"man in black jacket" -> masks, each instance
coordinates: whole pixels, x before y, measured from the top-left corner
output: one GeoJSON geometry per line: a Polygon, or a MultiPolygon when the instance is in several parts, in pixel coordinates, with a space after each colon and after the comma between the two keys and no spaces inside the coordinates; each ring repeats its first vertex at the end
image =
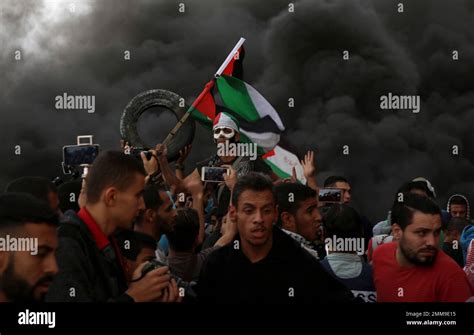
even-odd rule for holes
{"type": "Polygon", "coordinates": [[[233,189],[232,204],[229,209],[230,220],[236,220],[239,233],[231,244],[221,248],[210,255],[207,263],[201,273],[196,290],[199,301],[223,303],[266,303],[297,302],[314,303],[349,302],[354,300],[350,291],[326,273],[318,261],[289,236],[273,225],[278,215],[273,185],[270,179],[262,174],[252,172],[240,178],[233,189]]]}
{"type": "Polygon", "coordinates": [[[77,214],[68,212],[69,222],[62,224],[58,230],[59,244],[56,255],[59,267],[59,272],[50,288],[46,300],[53,302],[147,301],[171,301],[177,298],[177,287],[175,281],[170,279],[168,267],[163,267],[149,272],[139,280],[143,266],[138,267],[133,276],[136,281],[127,286],[125,263],[113,234],[118,228],[130,229],[134,219],[144,207],[142,194],[145,182],[145,171],[136,159],[120,152],[107,151],[100,154],[95,160],[86,178],[86,204],[77,214]]]}

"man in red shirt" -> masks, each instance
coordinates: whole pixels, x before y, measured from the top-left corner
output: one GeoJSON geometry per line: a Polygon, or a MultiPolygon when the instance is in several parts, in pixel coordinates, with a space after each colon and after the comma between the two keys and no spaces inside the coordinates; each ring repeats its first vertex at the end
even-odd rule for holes
{"type": "Polygon", "coordinates": [[[382,302],[464,302],[472,295],[466,276],[460,267],[448,256],[443,251],[438,249],[439,236],[441,229],[441,210],[431,199],[414,194],[399,194],[392,208],[392,228],[393,234],[398,241],[382,245],[376,249],[373,256],[374,282],[377,293],[377,301],[382,302]]]}

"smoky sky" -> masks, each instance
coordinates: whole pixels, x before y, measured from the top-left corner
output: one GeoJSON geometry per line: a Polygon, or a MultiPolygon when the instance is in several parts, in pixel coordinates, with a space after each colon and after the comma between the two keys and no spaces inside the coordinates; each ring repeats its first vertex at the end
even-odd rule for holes
{"type": "MultiPolygon", "coordinates": [[[[152,1],[25,1],[7,0],[0,3],[0,67],[1,79],[0,102],[0,190],[12,179],[26,175],[59,176],[63,145],[75,144],[76,136],[91,134],[102,149],[119,149],[119,122],[124,108],[133,97],[146,90],[160,88],[176,92],[190,104],[210,79],[240,36],[245,37],[244,79],[258,89],[278,111],[286,127],[281,143],[301,157],[308,148],[316,151],[319,184],[332,174],[347,176],[353,188],[353,205],[373,221],[384,218],[397,188],[405,181],[421,176],[430,180],[436,189],[439,204],[443,206],[451,193],[462,193],[474,200],[474,132],[474,5],[469,0],[421,0],[415,1],[371,0],[310,0],[294,1],[294,12],[289,12],[288,1],[212,0],[152,1]],[[72,95],[95,95],[96,111],[92,115],[83,110],[55,110],[54,99],[65,92],[72,95]],[[380,110],[380,96],[390,93],[400,95],[420,95],[421,113],[415,114],[408,110],[380,110]],[[459,155],[452,155],[453,144],[459,146],[459,155]],[[124,50],[130,50],[131,60],[124,60],[124,50]],[[460,58],[455,62],[451,54],[456,49],[460,58]],[[179,13],[179,3],[185,3],[185,13],[179,13]],[[15,145],[21,145],[21,155],[15,155],[15,145]],[[349,51],[349,60],[343,60],[343,50],[349,51]],[[404,3],[403,13],[398,13],[398,3],[404,3]],[[21,51],[21,60],[15,60],[16,50],[21,51]],[[288,98],[294,98],[294,108],[288,105],[288,98]],[[342,154],[345,144],[349,149],[349,155],[342,154]]],[[[139,120],[139,129],[146,142],[161,141],[175,122],[172,115],[148,112],[139,120]]],[[[212,155],[214,148],[210,134],[198,125],[187,167],[191,171],[193,163],[212,155]]]]}

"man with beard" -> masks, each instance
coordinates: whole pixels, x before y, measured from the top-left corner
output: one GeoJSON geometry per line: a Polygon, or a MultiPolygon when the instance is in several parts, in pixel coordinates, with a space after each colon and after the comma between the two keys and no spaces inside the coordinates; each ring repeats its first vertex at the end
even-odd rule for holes
{"type": "Polygon", "coordinates": [[[374,282],[377,293],[377,301],[382,302],[464,302],[471,296],[470,287],[465,274],[455,262],[441,250],[438,249],[440,234],[442,225],[440,208],[430,198],[410,193],[405,193],[395,201],[391,211],[392,219],[392,233],[398,241],[385,244],[378,247],[373,254],[374,282]]]}
{"type": "MultiPolygon", "coordinates": [[[[252,171],[261,172],[270,175],[273,180],[277,178],[270,168],[260,157],[252,155],[247,152],[247,155],[239,155],[231,150],[227,151],[224,149],[240,143],[241,138],[240,131],[237,120],[228,113],[222,112],[215,117],[213,124],[213,140],[217,148],[216,154],[196,164],[196,168],[189,175],[184,178],[184,183],[188,180],[200,176],[201,172],[203,166],[215,167],[226,166],[231,166],[237,173],[239,177],[244,175],[252,171]]],[[[181,190],[185,188],[181,179],[179,179],[170,167],[166,157],[167,149],[165,145],[161,144],[157,144],[155,148],[159,164],[160,170],[163,174],[164,180],[169,184],[181,190]]],[[[183,169],[182,163],[179,163],[176,168],[183,169]]]]}
{"type": "MultiPolygon", "coordinates": [[[[210,158],[198,163],[196,168],[188,178],[195,176],[197,173],[201,174],[202,166],[230,166],[236,173],[238,177],[244,176],[251,172],[260,172],[269,175],[274,181],[278,178],[272,171],[270,167],[259,157],[253,157],[250,155],[234,155],[230,152],[219,149],[232,145],[238,145],[241,141],[241,136],[238,121],[232,116],[225,112],[218,113],[213,122],[213,138],[217,148],[216,154],[210,158]]],[[[215,185],[214,183],[208,183],[211,190],[211,196],[219,211],[225,214],[230,203],[231,193],[230,189],[223,183],[215,185]]]]}
{"type": "Polygon", "coordinates": [[[151,271],[142,276],[143,264],[138,267],[132,277],[132,282],[127,286],[125,263],[114,235],[117,229],[130,229],[140,210],[144,208],[143,193],[146,172],[141,164],[133,157],[120,152],[106,151],[98,155],[86,178],[85,197],[86,203],[78,213],[69,212],[68,221],[58,228],[59,244],[56,254],[60,271],[53,282],[46,298],[47,302],[97,302],[114,301],[133,302],[172,301],[177,298],[177,286],[175,281],[170,279],[168,267],[163,267],[151,271]]]}
{"type": "Polygon", "coordinates": [[[161,186],[153,184],[145,186],[143,193],[143,197],[145,205],[145,209],[141,211],[139,216],[134,226],[134,230],[141,233],[146,234],[153,238],[156,242],[157,247],[156,252],[156,258],[163,263],[167,263],[166,256],[162,250],[158,248],[158,243],[160,240],[162,235],[170,233],[173,229],[176,219],[177,213],[169,193],[161,186]]]}
{"type": "Polygon", "coordinates": [[[351,202],[352,196],[352,191],[351,186],[346,178],[342,176],[329,176],[324,182],[324,187],[333,188],[337,188],[342,190],[342,202],[347,205],[351,202]]]}
{"type": "Polygon", "coordinates": [[[265,164],[261,158],[254,157],[248,153],[248,155],[233,155],[231,151],[219,150],[221,148],[239,143],[241,139],[240,131],[237,120],[227,113],[221,111],[215,118],[213,124],[213,134],[214,142],[217,147],[217,154],[197,164],[197,168],[193,172],[193,174],[199,173],[200,175],[202,166],[215,166],[230,165],[235,170],[236,170],[239,177],[244,175],[252,171],[261,172],[268,174],[272,174],[271,169],[265,164]]]}
{"type": "Polygon", "coordinates": [[[38,241],[30,244],[31,250],[16,250],[12,248],[8,250],[12,245],[3,243],[0,252],[0,302],[29,302],[42,300],[58,270],[54,253],[58,243],[56,230],[58,223],[57,214],[45,203],[28,194],[18,193],[5,193],[0,196],[0,237],[3,241],[16,239],[18,247],[21,239],[27,239],[31,241],[38,241]]]}
{"type": "Polygon", "coordinates": [[[460,218],[470,220],[470,205],[468,200],[464,195],[460,194],[455,194],[451,196],[450,196],[447,203],[447,212],[449,212],[453,218],[460,218]]]}

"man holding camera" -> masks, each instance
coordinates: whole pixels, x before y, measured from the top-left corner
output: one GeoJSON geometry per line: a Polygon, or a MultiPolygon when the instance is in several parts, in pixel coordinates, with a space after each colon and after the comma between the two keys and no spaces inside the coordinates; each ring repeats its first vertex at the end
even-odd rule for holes
{"type": "Polygon", "coordinates": [[[127,286],[125,263],[113,234],[118,228],[130,229],[134,220],[144,205],[142,194],[145,183],[146,172],[141,164],[134,158],[119,152],[107,151],[101,153],[95,160],[86,178],[85,197],[85,206],[76,214],[70,213],[68,222],[62,224],[58,230],[59,244],[56,255],[60,271],[50,287],[46,300],[50,302],[94,302],[117,301],[129,302],[156,301],[176,301],[178,292],[176,282],[170,279],[168,268],[164,267],[151,271],[141,278],[142,263],[135,272],[131,283],[127,286]]]}

